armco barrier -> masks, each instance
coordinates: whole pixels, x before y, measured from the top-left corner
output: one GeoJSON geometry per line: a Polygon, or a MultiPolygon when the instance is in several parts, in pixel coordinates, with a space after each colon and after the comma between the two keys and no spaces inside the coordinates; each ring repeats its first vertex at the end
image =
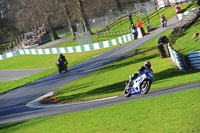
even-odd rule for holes
{"type": "Polygon", "coordinates": [[[196,69],[200,69],[200,51],[193,51],[195,52],[190,52],[186,55],[188,55],[189,63],[190,61],[190,66],[195,68],[196,69]]]}
{"type": "Polygon", "coordinates": [[[120,44],[133,40],[132,34],[126,34],[128,35],[124,35],[115,39],[110,40],[97,43],[89,44],[78,46],[66,47],[58,48],[40,49],[23,49],[16,51],[11,52],[1,55],[0,56],[0,60],[1,60],[13,57],[19,55],[29,54],[36,55],[51,54],[66,53],[70,53],[81,52],[95,50],[103,48],[108,48],[106,47],[114,46],[118,44],[120,44]]]}
{"type": "Polygon", "coordinates": [[[186,12],[177,14],[178,18],[178,20],[182,20],[184,17],[185,16],[189,14],[191,12],[197,8],[194,8],[186,12]]]}
{"type": "Polygon", "coordinates": [[[181,71],[185,71],[182,59],[180,54],[178,53],[170,47],[169,42],[168,45],[167,43],[170,54],[172,60],[181,71]]]}

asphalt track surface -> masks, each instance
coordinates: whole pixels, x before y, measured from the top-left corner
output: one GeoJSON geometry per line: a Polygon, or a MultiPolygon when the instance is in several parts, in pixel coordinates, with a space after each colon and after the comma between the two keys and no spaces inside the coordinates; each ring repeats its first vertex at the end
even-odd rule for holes
{"type": "MultiPolygon", "coordinates": [[[[73,104],[55,105],[45,108],[31,108],[26,106],[26,104],[39,97],[60,87],[73,81],[89,74],[95,71],[100,69],[106,65],[120,58],[139,47],[153,38],[161,34],[167,30],[173,27],[172,23],[176,22],[174,17],[171,21],[168,21],[169,26],[165,28],[159,28],[151,32],[151,34],[147,35],[141,39],[136,40],[127,44],[114,48],[109,51],[99,55],[77,65],[70,68],[67,74],[60,75],[58,72],[52,75],[48,76],[44,78],[15,89],[4,94],[0,95],[0,124],[3,124],[30,119],[46,116],[55,115],[66,113],[79,111],[98,108],[110,105],[124,102],[140,98],[150,97],[168,94],[173,93],[177,91],[182,91],[187,89],[198,88],[200,85],[200,83],[191,84],[179,87],[169,88],[164,89],[155,91],[151,91],[146,95],[135,95],[129,98],[121,97],[117,97],[110,99],[80,103],[73,104]]],[[[123,87],[122,89],[122,95],[123,93],[123,87]]]]}
{"type": "Polygon", "coordinates": [[[71,40],[73,40],[71,37],[70,39],[58,40],[54,42],[48,44],[35,47],[37,49],[51,48],[53,48],[57,46],[62,44],[71,40]]]}
{"type": "Polygon", "coordinates": [[[3,81],[7,81],[16,80],[22,78],[27,77],[31,75],[35,74],[39,72],[41,72],[47,69],[28,69],[26,70],[0,70],[0,82],[3,81]]]}

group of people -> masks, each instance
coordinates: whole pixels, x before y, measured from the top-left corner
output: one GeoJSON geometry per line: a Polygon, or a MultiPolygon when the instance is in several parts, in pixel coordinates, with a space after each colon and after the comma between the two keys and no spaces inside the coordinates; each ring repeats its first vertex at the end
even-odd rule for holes
{"type": "Polygon", "coordinates": [[[32,29],[32,32],[26,33],[25,34],[24,41],[24,45],[27,45],[28,46],[36,42],[37,42],[41,43],[42,41],[41,37],[43,33],[44,33],[48,32],[47,27],[47,26],[43,24],[42,27],[38,28],[32,29]]]}

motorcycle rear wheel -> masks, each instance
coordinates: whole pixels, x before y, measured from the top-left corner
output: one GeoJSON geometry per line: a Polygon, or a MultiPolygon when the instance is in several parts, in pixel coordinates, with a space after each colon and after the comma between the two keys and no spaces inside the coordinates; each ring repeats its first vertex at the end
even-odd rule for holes
{"type": "Polygon", "coordinates": [[[151,81],[149,80],[144,80],[141,84],[140,88],[141,94],[147,94],[150,89],[151,83],[151,81]]]}

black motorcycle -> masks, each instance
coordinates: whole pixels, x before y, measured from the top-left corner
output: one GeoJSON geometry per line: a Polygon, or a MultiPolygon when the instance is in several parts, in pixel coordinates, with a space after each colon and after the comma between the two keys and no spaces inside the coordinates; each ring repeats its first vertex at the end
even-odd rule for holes
{"type": "Polygon", "coordinates": [[[56,64],[58,68],[59,73],[61,74],[68,71],[68,67],[67,66],[64,62],[65,61],[59,60],[57,60],[56,64]]]}

